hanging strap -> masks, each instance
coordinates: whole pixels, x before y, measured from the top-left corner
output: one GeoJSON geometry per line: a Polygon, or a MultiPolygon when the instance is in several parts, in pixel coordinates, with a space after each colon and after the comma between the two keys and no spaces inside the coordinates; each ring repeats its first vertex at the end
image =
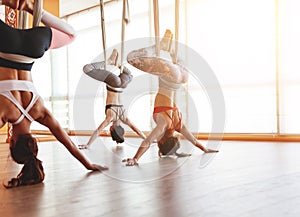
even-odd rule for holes
{"type": "Polygon", "coordinates": [[[26,29],[27,27],[27,12],[22,10],[20,12],[19,10],[18,23],[18,28],[21,29],[26,29]]]}
{"type": "MultiPolygon", "coordinates": [[[[156,56],[159,56],[160,54],[160,41],[159,22],[159,9],[158,0],[153,0],[153,6],[154,22],[155,40],[155,46],[156,56]]],[[[179,28],[179,14],[180,0],[175,0],[175,44],[174,57],[173,61],[176,65],[177,62],[178,48],[179,28]]]]}
{"type": "MultiPolygon", "coordinates": [[[[33,19],[32,26],[35,27],[39,26],[40,21],[41,23],[42,11],[42,0],[35,0],[33,4],[33,19]]],[[[19,13],[19,22],[18,27],[21,29],[26,29],[27,27],[27,12],[23,10],[22,9],[19,13]]]]}
{"type": "MultiPolygon", "coordinates": [[[[122,21],[122,25],[121,44],[121,62],[120,73],[122,73],[123,69],[124,51],[125,30],[125,25],[129,23],[129,5],[128,0],[123,0],[123,6],[122,21]]],[[[100,0],[100,5],[101,23],[102,37],[102,41],[104,57],[104,70],[106,70],[107,61],[106,48],[106,34],[105,27],[104,8],[104,4],[103,0],[100,0]]]]}
{"type": "Polygon", "coordinates": [[[101,22],[102,38],[103,51],[104,55],[104,70],[106,70],[107,61],[106,56],[106,36],[105,27],[104,10],[104,4],[103,0],[100,0],[100,6],[101,22]]]}
{"type": "Polygon", "coordinates": [[[122,22],[121,39],[121,62],[120,73],[124,72],[123,71],[124,52],[124,48],[125,32],[125,25],[129,23],[130,21],[129,9],[129,5],[128,0],[123,0],[123,7],[122,18],[122,22]]]}
{"type": "Polygon", "coordinates": [[[159,9],[158,0],[153,0],[153,7],[154,23],[155,40],[155,46],[156,56],[158,57],[160,54],[160,40],[159,23],[159,9]]]}
{"type": "Polygon", "coordinates": [[[39,24],[41,21],[42,15],[43,1],[41,0],[34,0],[33,18],[33,27],[39,26],[39,24]]]}
{"type": "Polygon", "coordinates": [[[173,63],[176,64],[177,62],[178,49],[178,45],[179,29],[179,10],[180,2],[181,1],[177,0],[175,2],[175,47],[173,63]]]}

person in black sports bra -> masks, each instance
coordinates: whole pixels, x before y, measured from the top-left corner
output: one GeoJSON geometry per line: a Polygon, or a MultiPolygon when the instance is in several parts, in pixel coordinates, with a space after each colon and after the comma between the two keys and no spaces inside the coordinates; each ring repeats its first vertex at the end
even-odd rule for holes
{"type": "MultiPolygon", "coordinates": [[[[95,140],[103,129],[111,123],[110,132],[112,139],[117,143],[124,143],[124,130],[120,123],[122,123],[127,125],[142,138],[145,139],[146,137],[143,132],[138,129],[130,120],[127,116],[123,107],[121,100],[121,95],[125,83],[127,84],[132,80],[132,76],[129,70],[125,66],[123,71],[118,77],[112,72],[106,71],[106,76],[102,75],[97,76],[97,79],[101,77],[101,81],[107,84],[106,85],[107,92],[106,101],[105,112],[106,116],[104,120],[92,134],[87,144],[81,145],[78,147],[81,149],[87,149],[95,140]],[[108,75],[109,79],[106,79],[108,75]],[[127,75],[122,75],[125,73],[127,75]]],[[[115,48],[107,61],[108,65],[117,66],[118,53],[115,48]]],[[[85,65],[83,69],[85,73],[89,73],[88,69],[95,71],[95,63],[85,65]]],[[[98,74],[103,71],[98,70],[98,74]]],[[[117,68],[118,72],[120,70],[117,68]]]]}
{"type": "MultiPolygon", "coordinates": [[[[44,172],[41,161],[37,157],[38,148],[36,139],[31,135],[30,128],[32,122],[35,121],[47,127],[52,133],[83,166],[89,170],[101,170],[108,169],[108,167],[91,163],[81,152],[62,128],[48,109],[44,106],[42,98],[38,94],[33,84],[30,71],[35,59],[42,57],[47,50],[61,47],[66,45],[73,41],[76,33],[72,27],[60,19],[44,11],[41,20],[45,26],[21,30],[12,28],[0,20],[0,129],[7,123],[12,123],[12,133],[10,141],[10,150],[13,160],[18,163],[24,164],[23,168],[17,177],[12,179],[7,183],[5,183],[5,187],[9,188],[18,186],[36,184],[42,182],[44,178],[44,172]]],[[[2,4],[18,10],[24,10],[32,14],[33,12],[33,3],[29,0],[2,0],[2,4]]]]}
{"type": "Polygon", "coordinates": [[[171,61],[165,58],[156,57],[155,46],[153,46],[132,51],[128,54],[127,59],[128,63],[137,68],[145,72],[152,74],[157,75],[159,80],[159,87],[155,98],[153,116],[156,126],[142,143],[133,158],[128,158],[123,160],[127,166],[131,166],[138,165],[138,160],[148,149],[153,141],[157,140],[159,151],[159,155],[176,155],[180,157],[189,156],[189,154],[181,153],[177,153],[177,149],[180,147],[179,140],[174,133],[177,132],[181,134],[195,146],[206,153],[219,152],[216,150],[208,149],[201,144],[192,134],[182,122],[181,114],[175,103],[175,98],[176,92],[181,86],[187,82],[188,78],[188,69],[185,68],[181,60],[176,57],[178,60],[177,64],[173,63],[174,55],[170,50],[170,46],[165,44],[171,44],[172,39],[165,37],[173,34],[168,30],[167,30],[164,38],[162,39],[160,44],[161,54],[171,57],[171,61]]]}

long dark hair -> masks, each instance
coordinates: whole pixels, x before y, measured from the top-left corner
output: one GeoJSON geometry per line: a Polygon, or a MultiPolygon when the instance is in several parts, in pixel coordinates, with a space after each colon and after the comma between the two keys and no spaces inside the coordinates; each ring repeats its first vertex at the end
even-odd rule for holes
{"type": "Polygon", "coordinates": [[[43,169],[42,162],[37,158],[38,150],[36,139],[31,136],[31,134],[23,134],[18,136],[17,142],[11,141],[10,151],[12,159],[19,164],[24,164],[22,169],[16,178],[12,178],[8,183],[8,187],[15,187],[25,185],[31,185],[41,183],[44,179],[45,174],[43,169]]]}

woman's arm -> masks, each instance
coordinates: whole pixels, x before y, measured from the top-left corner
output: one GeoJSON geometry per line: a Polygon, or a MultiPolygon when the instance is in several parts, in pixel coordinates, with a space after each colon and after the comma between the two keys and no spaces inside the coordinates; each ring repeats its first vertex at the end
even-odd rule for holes
{"type": "Polygon", "coordinates": [[[205,152],[206,153],[218,152],[218,150],[216,150],[208,149],[201,145],[201,144],[192,134],[187,128],[184,124],[183,124],[181,129],[180,132],[185,138],[198,148],[205,152]]]}
{"type": "Polygon", "coordinates": [[[138,165],[138,161],[143,154],[149,149],[151,143],[152,143],[156,140],[157,140],[163,135],[164,135],[166,129],[166,125],[165,121],[161,120],[158,120],[157,125],[145,140],[144,139],[133,158],[129,158],[122,160],[122,162],[126,162],[126,166],[131,166],[138,165]]]}
{"type": "Polygon", "coordinates": [[[109,168],[107,167],[94,164],[91,164],[75,145],[67,134],[61,127],[49,111],[46,111],[42,117],[37,119],[36,121],[45,126],[49,128],[49,129],[59,142],[61,142],[75,158],[81,162],[88,170],[104,170],[109,168]]]}
{"type": "Polygon", "coordinates": [[[109,118],[106,116],[105,120],[100,124],[98,128],[94,131],[89,140],[87,144],[85,145],[79,145],[79,148],[82,149],[87,149],[96,139],[101,131],[102,130],[111,123],[112,119],[113,118],[109,118]]]}
{"type": "Polygon", "coordinates": [[[129,119],[129,118],[126,117],[125,120],[122,120],[123,123],[127,125],[135,132],[143,139],[147,139],[146,138],[145,134],[134,125],[129,119]]]}

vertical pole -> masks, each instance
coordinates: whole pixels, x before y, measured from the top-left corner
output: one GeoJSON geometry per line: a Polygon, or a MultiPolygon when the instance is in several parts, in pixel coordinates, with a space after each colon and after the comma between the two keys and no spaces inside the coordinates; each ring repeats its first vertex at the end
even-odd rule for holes
{"type": "Polygon", "coordinates": [[[122,73],[123,69],[124,53],[124,48],[125,32],[125,23],[126,25],[129,21],[129,9],[128,0],[123,0],[123,4],[122,19],[121,42],[121,62],[120,73],[122,73]]]}
{"type": "Polygon", "coordinates": [[[33,17],[33,22],[32,26],[34,27],[39,26],[39,25],[41,21],[42,14],[42,10],[43,6],[42,7],[43,1],[41,0],[35,0],[34,2],[33,17]]]}
{"type": "Polygon", "coordinates": [[[281,130],[280,125],[281,124],[280,115],[281,111],[280,110],[280,80],[279,69],[279,65],[278,60],[279,62],[279,28],[279,13],[278,8],[279,10],[278,3],[279,5],[279,0],[275,0],[274,5],[275,3],[275,49],[276,55],[275,59],[276,69],[276,107],[276,131],[277,135],[279,135],[281,134],[281,130]]]}
{"type": "Polygon", "coordinates": [[[179,30],[179,8],[180,4],[179,0],[176,0],[175,3],[175,50],[174,57],[173,61],[175,65],[177,62],[178,46],[179,30]]]}
{"type": "Polygon", "coordinates": [[[100,7],[101,21],[102,37],[102,43],[103,47],[104,59],[105,64],[104,65],[104,70],[106,70],[106,60],[107,62],[106,53],[106,38],[105,27],[104,12],[104,5],[103,0],[100,0],[100,7]]]}
{"type": "Polygon", "coordinates": [[[159,56],[160,54],[160,40],[159,35],[160,37],[159,26],[159,11],[158,0],[153,0],[154,19],[154,28],[155,34],[156,56],[159,56]]]}
{"type": "MultiPolygon", "coordinates": [[[[9,25],[15,28],[19,27],[18,26],[18,22],[17,17],[18,17],[17,10],[15,10],[6,6],[5,7],[5,22],[9,25]]],[[[8,142],[9,143],[11,138],[12,132],[12,126],[9,122],[7,125],[7,135],[6,142],[8,142]]]]}
{"type": "Polygon", "coordinates": [[[28,24],[27,19],[27,12],[25,11],[21,11],[19,12],[18,23],[18,28],[23,29],[25,29],[27,26],[27,22],[28,24]]]}

